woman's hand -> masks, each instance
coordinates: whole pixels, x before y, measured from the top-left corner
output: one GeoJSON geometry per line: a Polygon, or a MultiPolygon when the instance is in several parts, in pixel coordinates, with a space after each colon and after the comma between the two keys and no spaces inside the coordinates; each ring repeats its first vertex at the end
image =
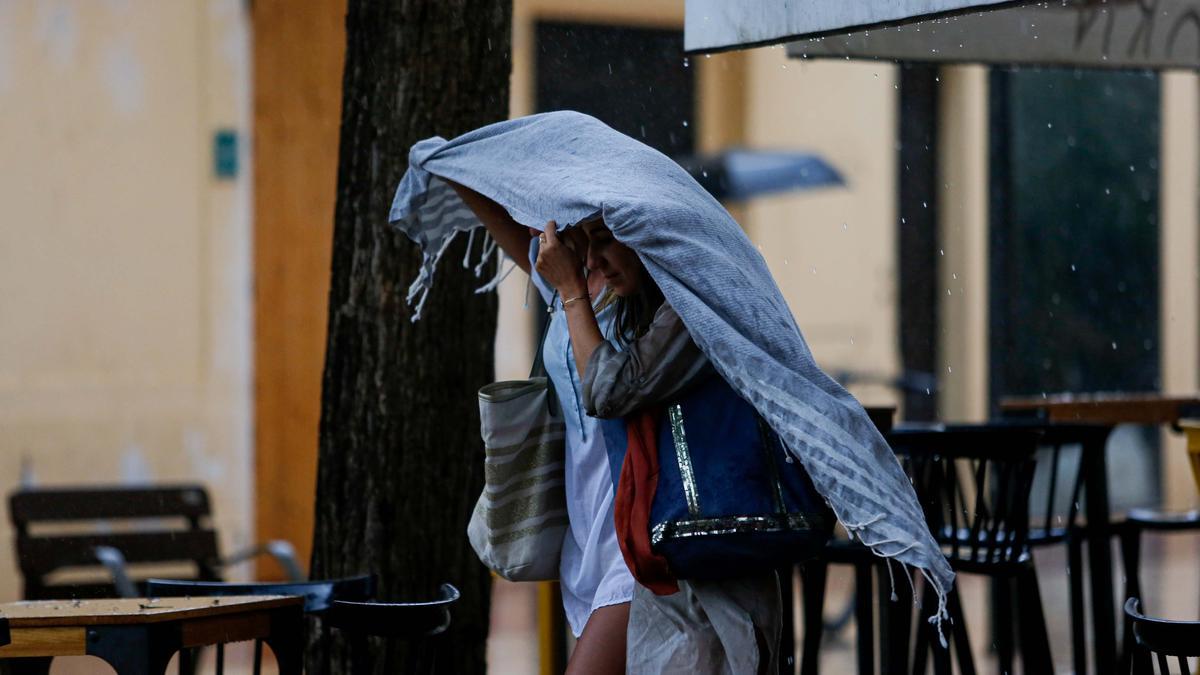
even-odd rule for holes
{"type": "Polygon", "coordinates": [[[556,221],[549,221],[545,228],[545,232],[539,236],[541,241],[535,267],[539,274],[556,289],[563,300],[584,296],[588,293],[586,280],[583,273],[583,262],[578,253],[558,236],[556,221]]]}

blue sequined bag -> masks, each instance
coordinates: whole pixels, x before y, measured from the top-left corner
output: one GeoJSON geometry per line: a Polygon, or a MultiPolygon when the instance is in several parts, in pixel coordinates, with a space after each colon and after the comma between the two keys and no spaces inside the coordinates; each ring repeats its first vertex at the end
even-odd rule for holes
{"type": "MultiPolygon", "coordinates": [[[[677,578],[714,580],[741,577],[816,557],[831,535],[835,517],[803,468],[755,410],[719,376],[713,376],[667,405],[657,433],[659,475],[650,515],[650,540],[653,550],[664,557],[677,578]]],[[[615,488],[618,482],[628,442],[625,419],[601,420],[615,488]]]]}

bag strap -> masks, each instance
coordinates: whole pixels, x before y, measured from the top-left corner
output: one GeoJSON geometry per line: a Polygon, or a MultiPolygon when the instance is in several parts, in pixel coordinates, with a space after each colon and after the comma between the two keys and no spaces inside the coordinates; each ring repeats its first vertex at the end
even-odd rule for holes
{"type": "MultiPolygon", "coordinates": [[[[543,353],[545,342],[553,319],[552,314],[546,318],[536,350],[529,377],[545,376],[549,380],[544,363],[543,353]]],[[[554,303],[558,296],[556,290],[548,306],[548,313],[553,311],[554,303]]]]}
{"type": "MultiPolygon", "coordinates": [[[[539,340],[530,374],[530,379],[537,377],[545,377],[547,389],[547,405],[551,414],[557,414],[558,402],[553,383],[545,367],[543,354],[545,344],[553,318],[552,314],[547,317],[539,340]]],[[[551,313],[553,311],[554,303],[558,296],[556,289],[548,306],[551,313]]]]}

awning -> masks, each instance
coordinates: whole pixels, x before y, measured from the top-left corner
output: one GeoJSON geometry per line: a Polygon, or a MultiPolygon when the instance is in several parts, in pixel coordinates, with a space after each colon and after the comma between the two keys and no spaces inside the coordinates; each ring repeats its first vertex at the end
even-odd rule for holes
{"type": "Polygon", "coordinates": [[[785,42],[798,37],[818,35],[851,29],[912,20],[935,15],[1006,3],[1010,0],[753,0],[743,2],[726,0],[685,0],[685,50],[689,52],[709,52],[785,42]]]}
{"type": "MultiPolygon", "coordinates": [[[[805,8],[826,2],[763,0],[759,5],[772,5],[795,16],[786,30],[777,29],[771,39],[749,27],[757,21],[780,17],[762,17],[763,11],[750,12],[743,3],[729,3],[719,21],[733,21],[726,27],[754,39],[741,45],[788,41],[788,55],[801,58],[824,57],[943,62],[966,62],[1120,68],[1200,68],[1200,0],[1054,0],[1047,2],[988,3],[986,7],[929,17],[910,14],[906,20],[865,25],[843,21],[847,25],[831,33],[829,21],[814,23],[805,8]]],[[[717,3],[706,0],[689,0],[687,26],[713,24],[717,19],[704,20],[704,9],[692,16],[693,8],[717,3]]],[[[843,0],[844,5],[901,5],[914,9],[937,2],[890,3],[843,0]]],[[[736,48],[731,41],[719,48],[736,48]]]]}

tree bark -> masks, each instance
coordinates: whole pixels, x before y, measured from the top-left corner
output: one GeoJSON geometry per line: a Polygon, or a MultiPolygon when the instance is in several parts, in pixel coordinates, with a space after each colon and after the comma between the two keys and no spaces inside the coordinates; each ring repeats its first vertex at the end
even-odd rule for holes
{"type": "Polygon", "coordinates": [[[473,293],[480,280],[451,264],[463,256],[464,237],[447,255],[421,320],[413,324],[405,298],[408,284],[416,277],[420,260],[418,248],[386,223],[390,204],[413,142],[436,134],[449,138],[508,116],[511,39],[511,0],[348,0],[347,35],[326,359],[323,382],[312,577],[329,578],[368,573],[379,574],[379,598],[397,602],[430,599],[440,583],[451,582],[463,592],[453,609],[451,629],[422,648],[393,641],[371,641],[365,654],[348,655],[342,640],[312,640],[306,660],[308,673],[380,673],[423,672],[433,664],[440,673],[484,673],[491,579],[470,548],[464,531],[482,484],[482,449],[478,424],[477,388],[492,380],[496,295],[473,293]]]}

